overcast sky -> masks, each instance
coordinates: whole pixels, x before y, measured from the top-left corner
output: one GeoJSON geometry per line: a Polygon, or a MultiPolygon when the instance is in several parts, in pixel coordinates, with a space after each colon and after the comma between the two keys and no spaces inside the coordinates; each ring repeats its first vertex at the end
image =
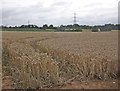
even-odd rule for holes
{"type": "MultiPolygon", "coordinates": [[[[97,25],[101,24],[112,23],[116,24],[118,21],[118,1],[120,0],[2,0],[2,20],[4,25],[16,25],[27,24],[29,19],[31,24],[35,24],[41,26],[44,24],[52,24],[57,26],[63,24],[73,24],[73,16],[75,11],[76,13],[77,19],[77,23],[81,25],[97,25]]],[[[0,9],[1,11],[1,7],[0,9]]]]}

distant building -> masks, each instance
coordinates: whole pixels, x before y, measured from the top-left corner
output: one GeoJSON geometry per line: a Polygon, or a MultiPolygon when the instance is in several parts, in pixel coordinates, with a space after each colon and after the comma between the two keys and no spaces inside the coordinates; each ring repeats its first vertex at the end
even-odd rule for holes
{"type": "Polygon", "coordinates": [[[99,33],[101,31],[99,27],[98,30],[99,33]]]}

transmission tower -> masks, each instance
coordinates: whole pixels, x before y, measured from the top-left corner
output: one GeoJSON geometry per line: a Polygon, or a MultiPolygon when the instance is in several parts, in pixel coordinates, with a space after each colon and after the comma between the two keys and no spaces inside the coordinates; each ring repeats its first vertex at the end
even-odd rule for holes
{"type": "Polygon", "coordinates": [[[74,24],[76,24],[76,20],[77,16],[76,18],[76,13],[74,13],[74,24]]]}
{"type": "Polygon", "coordinates": [[[76,20],[77,16],[76,18],[76,13],[74,13],[74,17],[72,18],[74,18],[73,23],[74,21],[73,26],[73,30],[76,30],[76,24],[75,26],[76,22],[76,20]]]}
{"type": "Polygon", "coordinates": [[[28,25],[30,25],[30,21],[28,19],[28,25]]]}

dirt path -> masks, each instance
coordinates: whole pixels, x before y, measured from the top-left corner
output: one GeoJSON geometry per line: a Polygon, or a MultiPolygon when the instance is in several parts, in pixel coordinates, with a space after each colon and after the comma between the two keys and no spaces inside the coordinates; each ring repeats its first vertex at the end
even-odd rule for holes
{"type": "Polygon", "coordinates": [[[79,82],[75,81],[77,82],[74,81],[70,83],[65,84],[63,87],[60,88],[65,89],[118,89],[118,81],[116,80],[111,80],[109,81],[95,81],[83,82],[79,82]]]}

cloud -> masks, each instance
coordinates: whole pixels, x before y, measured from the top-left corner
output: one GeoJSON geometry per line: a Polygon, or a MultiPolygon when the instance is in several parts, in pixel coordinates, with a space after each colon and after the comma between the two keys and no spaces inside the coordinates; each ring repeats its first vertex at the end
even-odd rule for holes
{"type": "Polygon", "coordinates": [[[72,24],[73,22],[73,13],[76,12],[77,14],[77,19],[79,24],[88,24],[92,25],[96,24],[115,23],[117,23],[118,17],[118,0],[107,0],[103,2],[104,1],[98,0],[91,0],[91,2],[88,0],[8,0],[4,0],[2,3],[2,9],[3,7],[2,16],[3,24],[8,25],[16,25],[27,24],[28,19],[31,23],[41,26],[44,24],[53,24],[57,26],[57,25],[66,24],[72,24]]]}

